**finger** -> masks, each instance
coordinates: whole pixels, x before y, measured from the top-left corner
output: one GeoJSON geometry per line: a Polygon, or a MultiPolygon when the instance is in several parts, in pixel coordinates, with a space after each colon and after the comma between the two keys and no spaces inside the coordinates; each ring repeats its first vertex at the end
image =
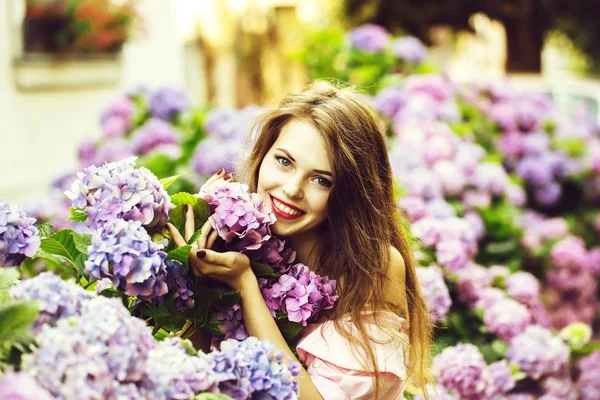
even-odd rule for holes
{"type": "Polygon", "coordinates": [[[204,224],[201,229],[201,234],[198,239],[196,243],[199,249],[203,249],[207,247],[207,241],[208,237],[212,230],[212,226],[210,222],[210,217],[204,224]]]}
{"type": "Polygon", "coordinates": [[[186,204],[185,207],[185,212],[186,216],[184,228],[184,236],[186,243],[187,243],[192,236],[194,232],[195,224],[194,217],[193,208],[190,204],[186,204]]]}
{"type": "Polygon", "coordinates": [[[212,249],[213,246],[216,240],[219,236],[218,232],[215,230],[213,230],[209,235],[207,239],[206,246],[206,248],[211,249],[212,249]]]}
{"type": "Polygon", "coordinates": [[[186,245],[187,243],[181,235],[175,226],[170,223],[167,223],[167,228],[176,246],[179,247],[186,245]]]}
{"type": "Polygon", "coordinates": [[[225,171],[222,167],[218,172],[211,176],[202,186],[200,191],[202,191],[206,188],[210,186],[225,175],[225,171]]]}
{"type": "Polygon", "coordinates": [[[240,253],[230,252],[222,253],[211,250],[207,248],[197,251],[197,256],[200,260],[202,265],[204,263],[221,265],[228,268],[235,263],[235,256],[240,253]]]}

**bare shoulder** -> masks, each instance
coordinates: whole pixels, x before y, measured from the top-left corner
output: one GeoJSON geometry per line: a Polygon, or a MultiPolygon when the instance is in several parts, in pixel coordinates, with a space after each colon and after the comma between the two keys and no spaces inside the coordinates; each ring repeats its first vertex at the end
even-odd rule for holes
{"type": "Polygon", "coordinates": [[[388,281],[386,289],[386,294],[387,300],[391,303],[401,307],[404,309],[406,302],[406,268],[403,256],[402,255],[399,250],[392,246],[390,246],[390,262],[388,276],[388,281]]]}

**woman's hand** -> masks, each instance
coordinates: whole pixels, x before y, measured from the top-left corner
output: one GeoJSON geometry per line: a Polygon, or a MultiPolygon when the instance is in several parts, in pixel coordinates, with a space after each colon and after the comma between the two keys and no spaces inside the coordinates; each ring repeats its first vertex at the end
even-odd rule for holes
{"type": "MultiPolygon", "coordinates": [[[[227,284],[234,289],[239,290],[247,283],[256,282],[256,278],[250,266],[250,259],[245,255],[238,252],[231,252],[221,253],[210,250],[218,237],[218,232],[213,229],[208,219],[201,229],[201,234],[195,243],[193,243],[189,255],[189,260],[192,267],[192,272],[198,276],[205,275],[223,282],[227,284]]],[[[182,237],[176,227],[168,222],[167,227],[177,247],[186,245],[195,232],[195,226],[193,209],[190,205],[186,205],[186,218],[184,228],[184,236],[182,237]]],[[[202,187],[201,191],[220,180],[227,180],[231,177],[230,175],[222,176],[225,171],[221,170],[207,181],[202,187]]]]}

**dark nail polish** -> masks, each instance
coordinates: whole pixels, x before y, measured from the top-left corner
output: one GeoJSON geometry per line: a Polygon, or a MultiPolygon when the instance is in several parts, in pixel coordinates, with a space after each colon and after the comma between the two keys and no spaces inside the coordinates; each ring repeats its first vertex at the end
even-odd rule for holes
{"type": "Polygon", "coordinates": [[[227,181],[232,178],[232,174],[228,174],[226,175],[222,178],[226,181],[227,181]]]}
{"type": "Polygon", "coordinates": [[[205,258],[206,254],[206,251],[205,250],[201,250],[199,251],[198,251],[196,255],[198,256],[196,257],[203,259],[201,258],[205,258]]]}
{"type": "Polygon", "coordinates": [[[224,173],[224,169],[222,167],[217,173],[217,175],[220,175],[224,173]]]}
{"type": "Polygon", "coordinates": [[[189,213],[191,211],[191,207],[190,204],[186,204],[185,207],[186,213],[189,213]]]}

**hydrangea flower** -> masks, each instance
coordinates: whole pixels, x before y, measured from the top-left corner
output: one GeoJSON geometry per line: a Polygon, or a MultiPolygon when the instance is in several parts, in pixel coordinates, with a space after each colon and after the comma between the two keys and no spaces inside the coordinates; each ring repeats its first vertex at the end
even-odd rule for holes
{"type": "Polygon", "coordinates": [[[105,223],[92,234],[92,243],[88,248],[89,257],[85,264],[85,272],[89,274],[92,279],[98,280],[109,278],[115,287],[123,289],[128,296],[136,296],[141,299],[150,301],[167,293],[168,287],[165,281],[166,273],[166,266],[164,262],[166,255],[161,244],[154,242],[139,221],[128,221],[117,219],[105,223]]]}
{"type": "Polygon", "coordinates": [[[514,337],[524,331],[531,323],[532,317],[529,311],[525,306],[510,298],[505,298],[497,301],[484,310],[484,325],[494,334],[505,341],[509,341],[514,337]]]}
{"type": "Polygon", "coordinates": [[[17,207],[9,204],[0,198],[0,266],[19,266],[26,257],[32,257],[36,254],[40,247],[41,241],[37,227],[33,226],[36,220],[27,216],[24,211],[17,207]]]}
{"type": "Polygon", "coordinates": [[[149,105],[151,114],[156,117],[168,121],[174,117],[185,110],[189,105],[189,101],[185,92],[182,90],[174,88],[165,87],[158,90],[151,96],[149,105]]]}
{"type": "Polygon", "coordinates": [[[234,164],[240,157],[242,151],[242,147],[239,141],[233,140],[221,140],[210,137],[203,140],[196,148],[192,161],[192,165],[194,169],[198,174],[208,176],[213,174],[217,171],[222,168],[229,171],[234,169],[234,164]]]}
{"type": "Polygon", "coordinates": [[[169,123],[163,120],[156,118],[151,118],[132,133],[131,146],[136,154],[144,155],[152,151],[160,151],[174,158],[178,158],[181,154],[181,149],[178,143],[178,134],[173,126],[169,123]]]}
{"type": "Polygon", "coordinates": [[[447,347],[433,359],[432,372],[442,386],[448,390],[452,390],[461,398],[481,398],[485,396],[485,391],[489,383],[491,378],[482,354],[476,346],[472,344],[460,344],[453,347],[447,347]]]}
{"type": "Polygon", "coordinates": [[[383,51],[387,46],[389,39],[389,34],[386,29],[380,26],[372,24],[365,24],[349,32],[348,36],[351,46],[362,51],[370,53],[377,53],[383,51]]]}
{"type": "Polygon", "coordinates": [[[60,398],[114,398],[119,384],[127,385],[143,380],[149,352],[156,344],[150,329],[145,325],[143,321],[132,316],[119,300],[102,297],[98,297],[89,301],[82,312],[81,316],[59,321],[57,327],[44,329],[37,337],[38,347],[31,353],[22,356],[22,371],[33,378],[53,396],[60,398]]]}
{"type": "Polygon", "coordinates": [[[78,179],[74,181],[70,190],[64,193],[70,199],[74,208],[84,208],[88,216],[86,223],[92,229],[97,229],[105,223],[118,218],[139,221],[149,229],[158,230],[162,228],[168,220],[169,213],[173,207],[169,196],[154,174],[144,167],[135,168],[135,158],[133,157],[117,162],[107,163],[100,167],[91,166],[76,174],[78,179]]]}
{"type": "Polygon", "coordinates": [[[275,216],[265,204],[262,197],[255,193],[248,193],[248,186],[240,183],[223,181],[210,186],[196,196],[208,202],[211,207],[212,214],[209,219],[213,228],[217,231],[229,250],[244,252],[249,250],[253,251],[261,248],[262,244],[271,238],[271,232],[269,226],[275,222],[275,216]]]}
{"type": "Polygon", "coordinates": [[[425,47],[421,41],[417,38],[412,36],[405,36],[395,40],[392,44],[392,51],[394,55],[403,60],[409,63],[417,64],[421,62],[425,59],[427,51],[425,47]]]}
{"type": "Polygon", "coordinates": [[[238,123],[237,117],[238,111],[232,108],[214,108],[207,114],[204,126],[208,134],[215,138],[223,140],[228,140],[236,138],[238,123]]]}
{"type": "Polygon", "coordinates": [[[580,271],[588,269],[589,265],[589,256],[587,250],[586,250],[584,241],[580,238],[572,236],[564,239],[556,243],[552,248],[550,256],[553,265],[560,268],[566,268],[575,271],[580,271]]]}
{"type": "Polygon", "coordinates": [[[539,302],[540,289],[539,282],[531,273],[524,271],[518,271],[505,278],[504,282],[507,291],[509,295],[521,303],[528,306],[533,306],[539,302]]]}
{"type": "Polygon", "coordinates": [[[580,372],[580,375],[576,383],[578,395],[580,400],[594,400],[600,398],[600,350],[596,350],[596,351],[578,361],[577,366],[580,372]]]}
{"type": "MultiPolygon", "coordinates": [[[[173,295],[173,309],[178,312],[184,312],[185,310],[193,308],[195,303],[193,288],[193,283],[186,274],[184,265],[179,261],[171,259],[165,260],[166,276],[164,280],[170,293],[173,295]]],[[[154,298],[153,304],[157,306],[161,306],[166,296],[154,298]]]]}
{"type": "Polygon", "coordinates": [[[243,317],[241,307],[238,303],[229,308],[225,308],[219,311],[217,317],[219,321],[219,330],[224,336],[224,340],[233,339],[242,340],[248,337],[247,331],[243,322],[243,317]]]}
{"type": "Polygon", "coordinates": [[[253,398],[275,398],[283,400],[296,399],[299,393],[299,384],[295,378],[300,372],[300,364],[291,361],[283,352],[277,350],[268,342],[259,340],[253,336],[241,342],[231,339],[222,342],[220,351],[214,351],[208,354],[208,361],[216,375],[219,391],[237,400],[243,400],[253,398]]]}
{"type": "Polygon", "coordinates": [[[38,385],[36,381],[29,376],[23,373],[18,373],[6,371],[0,379],[0,398],[7,400],[52,400],[53,398],[49,393],[38,385]]]}
{"type": "Polygon", "coordinates": [[[447,286],[444,281],[442,272],[440,268],[436,266],[431,266],[427,267],[417,267],[417,274],[422,292],[427,304],[431,318],[433,322],[439,322],[444,321],[452,303],[447,286]]]}
{"type": "Polygon", "coordinates": [[[74,316],[80,316],[83,309],[93,296],[93,293],[85,290],[76,284],[72,282],[63,281],[60,277],[51,272],[44,272],[35,277],[21,281],[10,289],[10,295],[13,300],[37,300],[40,312],[32,328],[34,332],[39,333],[44,325],[55,326],[58,320],[74,316]]]}
{"type": "Polygon", "coordinates": [[[115,136],[119,137],[124,136],[131,126],[132,120],[135,110],[135,106],[129,98],[124,97],[109,105],[102,115],[100,121],[104,135],[109,136],[115,136]]]}
{"type": "Polygon", "coordinates": [[[145,397],[157,400],[167,400],[190,399],[196,394],[204,392],[217,392],[216,381],[216,375],[209,364],[208,356],[201,352],[196,355],[189,355],[186,347],[179,338],[166,338],[149,351],[146,367],[146,372],[141,384],[145,397]]]}
{"type": "Polygon", "coordinates": [[[570,353],[569,349],[560,337],[554,335],[547,329],[537,325],[528,326],[525,331],[517,336],[511,342],[507,354],[508,361],[519,366],[522,371],[532,378],[536,380],[543,376],[555,373],[568,364],[570,357],[570,353]]]}
{"type": "Polygon", "coordinates": [[[505,359],[491,364],[488,366],[488,370],[492,384],[487,391],[487,395],[491,400],[499,396],[507,393],[515,387],[516,383],[512,375],[510,367],[505,359]]]}

